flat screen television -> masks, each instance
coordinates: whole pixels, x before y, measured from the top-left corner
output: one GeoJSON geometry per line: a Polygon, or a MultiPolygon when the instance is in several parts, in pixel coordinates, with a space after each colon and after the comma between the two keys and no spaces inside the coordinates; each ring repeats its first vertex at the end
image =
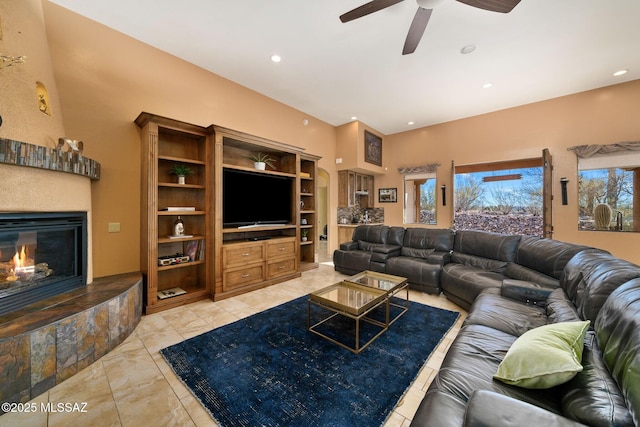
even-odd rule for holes
{"type": "Polygon", "coordinates": [[[230,228],[259,224],[289,224],[292,220],[292,204],[293,178],[224,168],[223,173],[223,227],[230,228]]]}

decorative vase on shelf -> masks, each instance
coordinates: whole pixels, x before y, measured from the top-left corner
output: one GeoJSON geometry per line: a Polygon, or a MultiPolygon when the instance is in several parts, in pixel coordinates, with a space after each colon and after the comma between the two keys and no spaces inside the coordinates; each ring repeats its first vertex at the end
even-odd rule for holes
{"type": "Polygon", "coordinates": [[[265,170],[266,168],[266,163],[264,162],[254,162],[254,168],[258,170],[265,170]]]}
{"type": "Polygon", "coordinates": [[[178,216],[174,223],[173,236],[183,236],[184,234],[184,224],[180,216],[178,216]]]}
{"type": "Polygon", "coordinates": [[[183,185],[186,183],[186,179],[185,175],[178,175],[178,184],[183,185]]]}

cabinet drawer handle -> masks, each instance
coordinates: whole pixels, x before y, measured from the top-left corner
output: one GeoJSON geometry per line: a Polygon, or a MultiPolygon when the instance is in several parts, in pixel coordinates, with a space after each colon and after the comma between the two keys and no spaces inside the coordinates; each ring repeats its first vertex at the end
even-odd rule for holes
{"type": "Polygon", "coordinates": [[[281,270],[285,268],[285,266],[284,265],[280,265],[279,268],[281,270]]]}
{"type": "Polygon", "coordinates": [[[250,255],[250,253],[243,253],[242,256],[245,257],[250,255]]]}
{"type": "Polygon", "coordinates": [[[284,251],[287,249],[284,247],[280,247],[279,249],[280,251],[284,251]]]}
{"type": "Polygon", "coordinates": [[[242,278],[249,278],[250,276],[250,274],[246,273],[242,275],[242,278]]]}

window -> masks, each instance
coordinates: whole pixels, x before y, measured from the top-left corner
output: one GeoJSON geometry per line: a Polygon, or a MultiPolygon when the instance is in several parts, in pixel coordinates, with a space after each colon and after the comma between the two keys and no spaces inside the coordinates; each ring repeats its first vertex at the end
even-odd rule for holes
{"type": "Polygon", "coordinates": [[[436,224],[436,173],[424,173],[422,174],[406,174],[404,180],[404,222],[408,224],[414,223],[421,224],[436,224]]]}
{"type": "Polygon", "coordinates": [[[544,236],[543,199],[543,163],[542,158],[522,160],[455,167],[454,188],[454,228],[539,236],[544,236]]]}
{"type": "Polygon", "coordinates": [[[573,147],[578,155],[578,201],[579,211],[578,226],[579,230],[616,231],[640,231],[640,223],[635,217],[640,213],[640,195],[635,194],[640,190],[640,154],[637,150],[638,143],[621,143],[601,146],[585,146],[592,149],[598,148],[598,153],[585,153],[580,150],[581,146],[573,147]]]}

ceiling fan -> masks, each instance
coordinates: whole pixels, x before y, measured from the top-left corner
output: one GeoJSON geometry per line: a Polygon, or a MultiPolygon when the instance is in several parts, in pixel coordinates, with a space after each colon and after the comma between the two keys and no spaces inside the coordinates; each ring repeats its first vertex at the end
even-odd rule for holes
{"type": "MultiPolygon", "coordinates": [[[[403,49],[402,55],[410,54],[414,52],[422,37],[431,16],[433,9],[437,4],[442,2],[442,0],[416,0],[418,8],[408,32],[403,49]]],[[[402,2],[404,0],[373,0],[340,16],[340,20],[344,23],[354,20],[402,2]]],[[[490,11],[504,13],[509,13],[521,0],[456,0],[467,5],[490,11]]]]}

